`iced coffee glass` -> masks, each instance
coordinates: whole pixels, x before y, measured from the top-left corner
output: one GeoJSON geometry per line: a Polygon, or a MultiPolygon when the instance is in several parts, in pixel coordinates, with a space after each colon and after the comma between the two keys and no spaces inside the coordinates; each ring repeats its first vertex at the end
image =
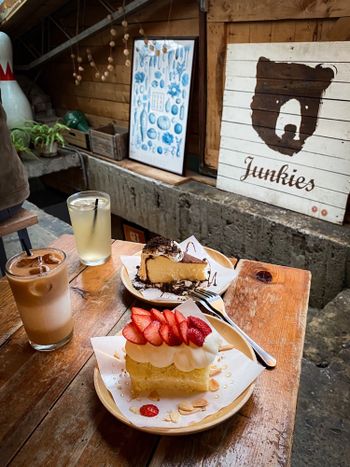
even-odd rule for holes
{"type": "Polygon", "coordinates": [[[28,256],[25,252],[19,254],[8,260],[6,266],[6,274],[10,285],[25,329],[30,343],[35,350],[48,351],[55,350],[68,342],[73,334],[73,324],[71,308],[66,256],[63,251],[55,248],[31,249],[32,256],[28,256]]]}
{"type": "Polygon", "coordinates": [[[72,195],[67,199],[68,208],[73,229],[77,248],[80,259],[83,264],[90,266],[100,265],[106,262],[111,254],[111,227],[110,198],[107,193],[96,191],[84,191],[72,195]]]}

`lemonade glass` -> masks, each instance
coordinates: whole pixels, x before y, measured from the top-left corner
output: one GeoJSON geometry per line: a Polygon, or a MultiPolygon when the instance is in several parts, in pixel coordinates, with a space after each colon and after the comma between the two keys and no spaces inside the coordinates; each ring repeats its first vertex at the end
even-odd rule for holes
{"type": "Polygon", "coordinates": [[[108,194],[103,192],[90,190],[76,193],[68,198],[67,203],[80,261],[84,264],[90,266],[94,266],[103,264],[107,261],[111,254],[111,225],[110,198],[108,194]]]}

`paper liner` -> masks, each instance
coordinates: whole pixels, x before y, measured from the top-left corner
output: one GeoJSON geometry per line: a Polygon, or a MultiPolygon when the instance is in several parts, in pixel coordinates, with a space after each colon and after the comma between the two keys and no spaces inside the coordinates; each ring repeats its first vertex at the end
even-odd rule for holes
{"type": "MultiPolygon", "coordinates": [[[[203,247],[193,235],[180,243],[181,248],[187,251],[190,255],[200,259],[206,258],[209,264],[209,268],[212,278],[216,272],[216,285],[213,284],[209,286],[206,280],[199,286],[217,293],[218,293],[230,283],[235,277],[237,273],[233,268],[228,268],[223,266],[210,257],[203,247]]],[[[186,300],[187,296],[180,296],[172,293],[164,292],[156,288],[137,289],[147,300],[180,301],[181,302],[186,300]]],[[[121,256],[121,260],[127,271],[132,284],[135,279],[138,271],[137,267],[140,266],[140,256],[121,256]]]]}
{"type": "MultiPolygon", "coordinates": [[[[91,340],[103,382],[112,395],[113,399],[121,413],[133,424],[139,427],[168,428],[177,428],[184,427],[200,421],[209,415],[213,414],[234,401],[257,377],[264,369],[261,365],[251,360],[242,353],[236,349],[220,352],[212,364],[222,369],[220,373],[212,377],[219,383],[219,389],[215,392],[202,392],[184,396],[162,397],[158,402],[142,395],[136,399],[132,398],[130,377],[125,370],[125,340],[123,336],[112,336],[110,337],[96,337],[91,340]],[[163,420],[169,418],[169,413],[176,411],[179,403],[203,398],[207,400],[208,404],[205,410],[186,415],[182,415],[176,423],[163,420]],[[158,407],[159,413],[156,417],[148,418],[130,411],[140,407],[145,404],[153,404],[158,407]]],[[[191,315],[199,315],[203,320],[208,321],[191,299],[177,308],[186,316],[191,315]]]]}

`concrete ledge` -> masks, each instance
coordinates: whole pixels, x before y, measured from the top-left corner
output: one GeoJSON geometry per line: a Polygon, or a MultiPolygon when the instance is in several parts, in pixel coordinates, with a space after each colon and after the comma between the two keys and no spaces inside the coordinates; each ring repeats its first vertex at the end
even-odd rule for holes
{"type": "Polygon", "coordinates": [[[234,194],[228,193],[197,182],[191,182],[178,186],[171,186],[131,172],[114,164],[91,157],[86,157],[89,185],[91,189],[105,190],[110,193],[113,213],[157,233],[179,240],[193,234],[206,245],[217,249],[228,255],[271,262],[310,270],[313,276],[310,300],[311,306],[322,307],[338,294],[343,288],[350,285],[350,225],[340,226],[331,224],[234,194]]]}
{"type": "Polygon", "coordinates": [[[25,159],[23,163],[27,172],[28,178],[40,177],[41,176],[73,167],[79,167],[81,164],[79,154],[68,150],[60,149],[58,156],[52,157],[33,159],[25,159]]]}

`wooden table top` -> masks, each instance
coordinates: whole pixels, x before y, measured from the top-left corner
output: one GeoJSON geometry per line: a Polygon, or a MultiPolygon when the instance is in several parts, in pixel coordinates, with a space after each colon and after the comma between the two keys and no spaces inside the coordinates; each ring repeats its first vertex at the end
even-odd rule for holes
{"type": "Polygon", "coordinates": [[[239,325],[258,342],[277,358],[277,367],[271,371],[266,370],[258,379],[252,396],[246,405],[233,417],[208,431],[188,436],[170,437],[147,434],[122,424],[105,410],[94,391],[93,373],[96,362],[90,342],[92,336],[114,335],[129,319],[129,308],[136,301],[125,289],[120,280],[120,255],[130,255],[141,249],[139,244],[120,241],[113,241],[111,261],[100,267],[87,267],[80,264],[72,236],[64,235],[51,245],[66,250],[69,260],[70,283],[75,324],[75,334],[71,342],[55,352],[38,352],[30,348],[6,278],[0,279],[0,464],[47,466],[66,465],[152,466],[203,465],[248,466],[289,465],[299,382],[311,274],[307,271],[242,259],[237,265],[238,277],[225,294],[226,309],[239,325]],[[258,281],[255,274],[262,270],[270,271],[272,278],[270,284],[258,281]]]}

